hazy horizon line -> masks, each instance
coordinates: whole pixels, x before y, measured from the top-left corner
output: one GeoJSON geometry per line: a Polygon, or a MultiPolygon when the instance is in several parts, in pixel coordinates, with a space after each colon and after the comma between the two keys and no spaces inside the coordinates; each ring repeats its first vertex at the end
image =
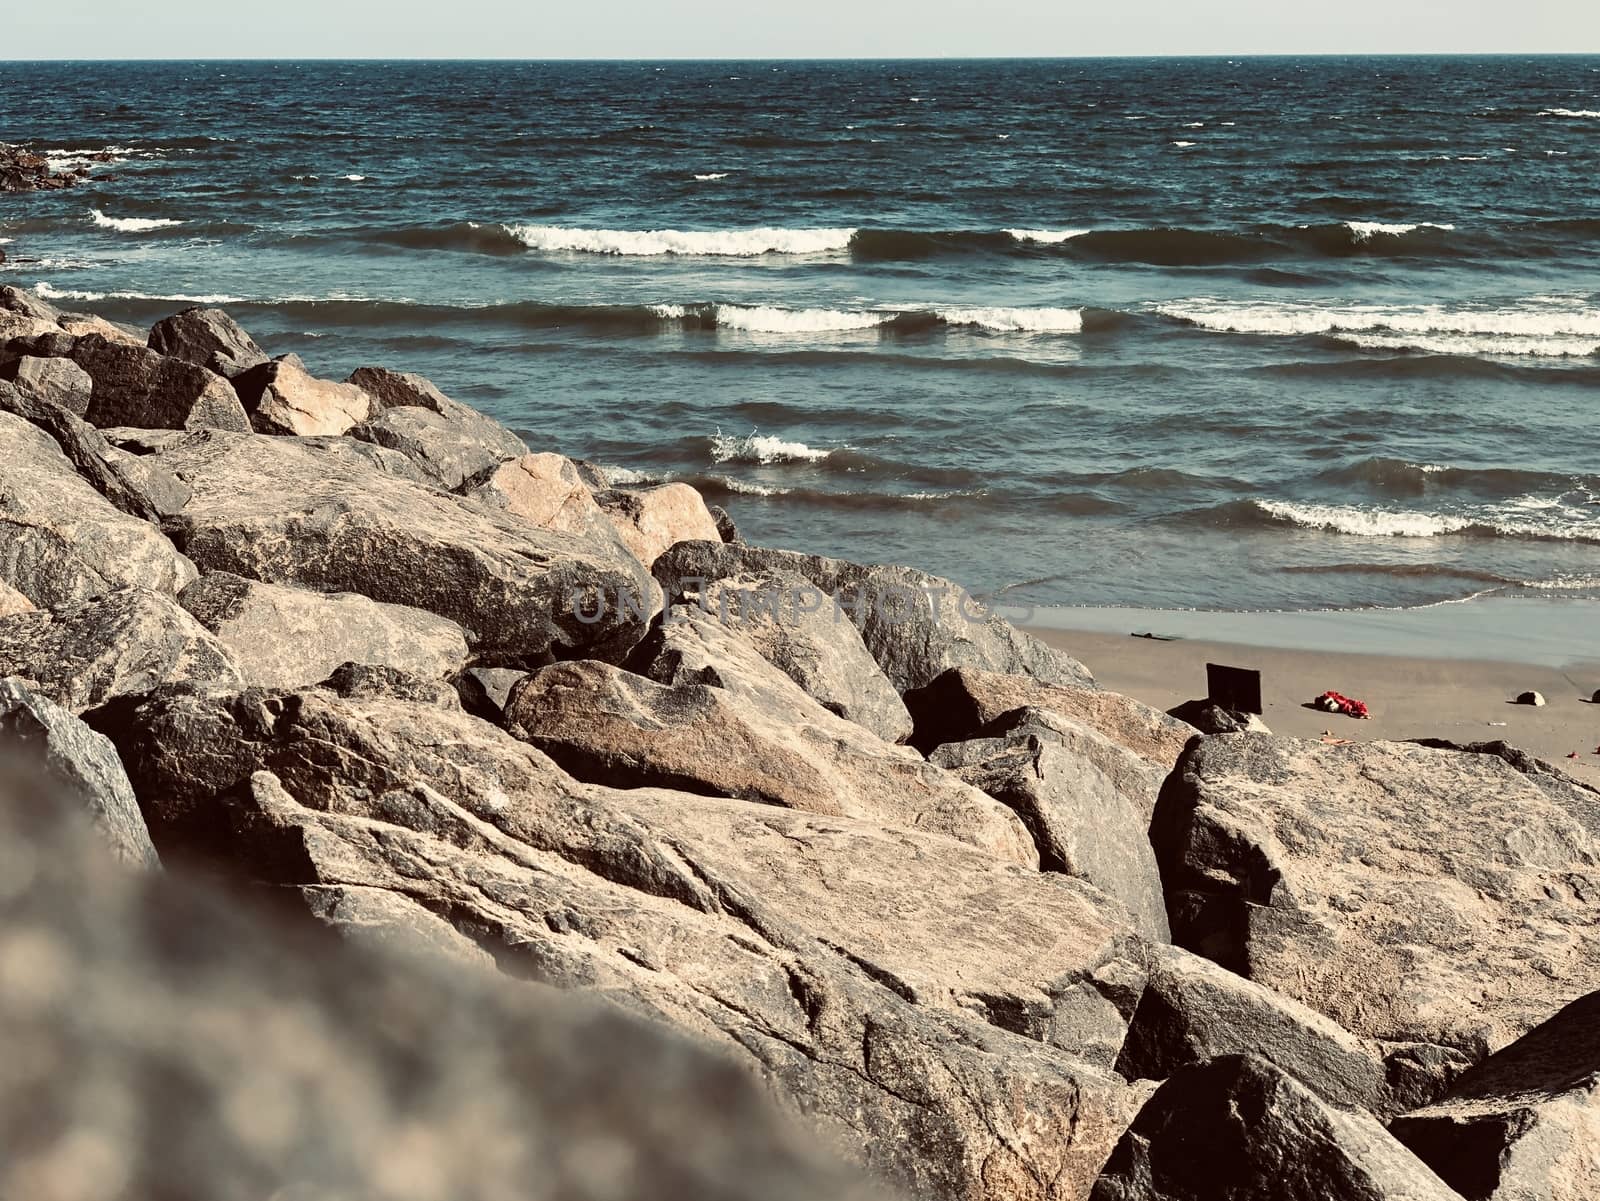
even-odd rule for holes
{"type": "Polygon", "coordinates": [[[957,54],[748,56],[744,55],[715,55],[609,56],[605,55],[499,56],[374,56],[337,54],[282,56],[133,56],[0,58],[0,65],[23,65],[35,63],[247,63],[270,62],[297,63],[325,62],[416,63],[691,63],[902,62],[1064,62],[1117,60],[1323,58],[1600,58],[1600,50],[1324,50],[1220,51],[1204,50],[1151,53],[1105,52],[1064,55],[961,55],[957,54]]]}

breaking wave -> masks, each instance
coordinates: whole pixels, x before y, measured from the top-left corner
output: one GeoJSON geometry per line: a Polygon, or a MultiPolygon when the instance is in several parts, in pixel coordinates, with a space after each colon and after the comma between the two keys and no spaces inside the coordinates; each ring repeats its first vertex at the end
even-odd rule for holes
{"type": "Polygon", "coordinates": [[[1561,498],[1526,496],[1508,502],[1451,513],[1387,509],[1375,506],[1254,499],[1231,501],[1211,509],[1191,511],[1178,516],[1179,523],[1221,527],[1264,528],[1285,527],[1367,538],[1429,539],[1449,536],[1600,543],[1600,507],[1593,496],[1574,505],[1561,498]]]}
{"type": "Polygon", "coordinates": [[[89,213],[93,224],[99,227],[127,233],[138,233],[176,227],[184,224],[181,220],[162,218],[119,218],[109,216],[99,209],[90,209],[89,213]]]}
{"type": "Polygon", "coordinates": [[[804,229],[760,228],[745,230],[699,231],[659,230],[639,231],[569,228],[545,225],[508,225],[505,231],[528,249],[543,252],[572,252],[627,256],[656,256],[671,255],[721,257],[755,257],[771,254],[814,255],[847,250],[856,231],[852,229],[804,229]]]}

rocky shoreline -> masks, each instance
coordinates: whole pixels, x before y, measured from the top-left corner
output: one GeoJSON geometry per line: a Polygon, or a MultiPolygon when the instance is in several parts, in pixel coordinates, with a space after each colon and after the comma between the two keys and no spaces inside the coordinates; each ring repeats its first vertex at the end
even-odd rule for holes
{"type": "Polygon", "coordinates": [[[168,1195],[171,1171],[200,1173],[205,1196],[290,1189],[375,1197],[906,1196],[953,1199],[1592,1198],[1599,1189],[1600,792],[1504,745],[1327,744],[1246,731],[1202,705],[1186,721],[1099,687],[1087,667],[988,614],[957,585],[919,572],[752,546],[689,486],[614,487],[600,469],[534,446],[420,378],[369,365],[336,382],[266,352],[222,311],[190,310],[135,332],[4,287],[0,308],[0,728],[99,829],[91,848],[34,783],[4,780],[6,842],[38,864],[6,897],[0,976],[46,983],[0,991],[0,1011],[45,1052],[12,1077],[51,1092],[64,1119],[41,1126],[9,1095],[0,1195],[36,1195],[88,1136],[115,1158],[128,1195],[168,1195]],[[46,1064],[115,1064],[98,1091],[47,1084],[46,1064]],[[182,1037],[185,1011],[214,1039],[226,1073],[182,1037]],[[117,995],[160,1017],[132,1035],[118,1023],[117,995]],[[118,1126],[105,1099],[157,1115],[118,1126]]]}

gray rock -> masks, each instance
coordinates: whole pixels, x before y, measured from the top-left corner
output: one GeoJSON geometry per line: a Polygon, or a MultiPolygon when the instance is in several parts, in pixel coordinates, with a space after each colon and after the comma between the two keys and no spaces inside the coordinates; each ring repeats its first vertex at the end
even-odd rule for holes
{"type": "MultiPolygon", "coordinates": [[[[801,576],[772,572],[761,576],[740,576],[709,584],[693,599],[673,608],[640,652],[669,653],[675,638],[689,637],[708,620],[756,651],[826,709],[871,731],[888,742],[907,741],[913,724],[903,701],[867,650],[858,630],[824,595],[801,576]]],[[[641,672],[664,683],[669,680],[656,672],[640,666],[641,672]]]]}
{"type": "Polygon", "coordinates": [[[526,678],[528,673],[510,669],[472,668],[461,673],[456,682],[459,700],[466,711],[495,724],[503,724],[505,711],[511,692],[520,681],[526,678]]]}
{"type": "Polygon", "coordinates": [[[373,397],[375,411],[371,421],[351,432],[351,436],[404,453],[433,480],[449,490],[501,463],[528,454],[528,448],[519,437],[492,419],[444,395],[437,387],[420,375],[398,373],[380,367],[365,367],[353,372],[348,381],[373,397]]]}
{"type": "Polygon", "coordinates": [[[386,893],[474,940],[508,976],[597,991],[739,1056],[811,1123],[864,1163],[922,1198],[1014,1196],[1066,1201],[1083,1196],[1136,1107],[1138,1092],[1081,1057],[1111,1063],[1141,984],[1138,943],[1101,895],[1067,878],[1007,866],[950,838],[653,789],[617,792],[571,781],[540,754],[470,716],[393,700],[348,701],[314,689],[300,694],[159,695],[125,716],[114,730],[163,855],[204,853],[231,875],[293,889],[386,893]],[[270,763],[278,778],[269,785],[254,774],[270,763]]]}
{"type": "Polygon", "coordinates": [[[180,593],[179,602],[229,650],[248,684],[275,687],[305,686],[324,680],[343,663],[355,663],[393,667],[436,682],[460,672],[469,660],[469,647],[461,628],[451,621],[417,608],[379,603],[356,593],[322,593],[291,586],[263,583],[220,571],[203,577],[180,593]]]}
{"type": "Polygon", "coordinates": [[[312,376],[298,356],[290,354],[247,369],[232,380],[254,431],[268,435],[339,436],[368,420],[374,410],[373,400],[361,389],[351,384],[322,380],[312,376]]]}
{"type": "Polygon", "coordinates": [[[318,686],[348,700],[365,700],[385,698],[418,703],[458,713],[464,710],[454,685],[435,678],[416,675],[399,668],[386,665],[349,662],[339,667],[318,686]]]}
{"type": "Polygon", "coordinates": [[[1416,745],[1497,758],[1524,776],[1550,799],[1583,825],[1595,838],[1600,838],[1600,788],[1580,781],[1548,762],[1525,752],[1501,740],[1464,744],[1438,739],[1415,739],[1416,745]]]}
{"type": "Polygon", "coordinates": [[[193,490],[177,476],[144,457],[107,445],[101,452],[100,458],[140,497],[143,504],[154,511],[159,520],[181,513],[193,496],[193,490]]]}
{"type": "Polygon", "coordinates": [[[252,368],[268,363],[268,356],[228,314],[222,310],[194,307],[183,311],[156,324],[150,331],[148,345],[152,350],[205,367],[231,381],[252,368]]]}
{"type": "Polygon", "coordinates": [[[1250,732],[1270,735],[1270,730],[1260,715],[1227,710],[1205,698],[1186,702],[1168,711],[1168,715],[1208,735],[1250,732]]]}
{"type": "Polygon", "coordinates": [[[76,606],[21,614],[0,620],[0,676],[19,676],[38,692],[76,714],[116,698],[141,695],[169,682],[242,686],[243,678],[227,652],[216,639],[166,595],[127,587],[76,606]]]}
{"type": "Polygon", "coordinates": [[[1475,1060],[1521,1036],[1572,995],[1600,987],[1600,930],[1593,921],[1592,898],[1600,893],[1600,842],[1534,782],[1498,757],[1379,742],[1337,747],[1306,740],[1241,735],[1197,740],[1164,788],[1151,832],[1166,887],[1175,941],[1317,1010],[1365,1038],[1449,1046],[1475,1060]]]}
{"type": "Polygon", "coordinates": [[[1468,1201],[1522,1201],[1536,1197],[1548,1201],[1589,1201],[1600,1192],[1600,991],[1575,1000],[1542,1025],[1463,1075],[1439,1103],[1403,1116],[1391,1124],[1391,1131],[1468,1201]]]}
{"type": "Polygon", "coordinates": [[[0,287],[0,310],[13,313],[51,324],[57,324],[61,315],[55,307],[28,290],[8,285],[0,287]]]}
{"type": "Polygon", "coordinates": [[[835,597],[862,634],[865,645],[900,694],[929,683],[946,669],[963,666],[1027,675],[1051,683],[1093,686],[1093,676],[1079,663],[1015,629],[951,582],[902,566],[868,566],[805,554],[714,542],[682,543],[665,552],[652,568],[671,604],[707,582],[745,575],[781,572],[802,576],[830,597],[835,597]]]}
{"type": "Polygon", "coordinates": [[[22,418],[49,435],[79,474],[115,507],[132,517],[155,522],[161,514],[137,482],[111,461],[116,452],[95,428],[63,407],[50,401],[23,395],[4,383],[0,383],[0,409],[22,418]]]}
{"type": "Polygon", "coordinates": [[[57,357],[48,358],[24,355],[0,367],[0,379],[10,380],[23,396],[58,404],[78,417],[83,417],[89,408],[93,382],[88,373],[69,359],[57,357]]]}
{"type": "Polygon", "coordinates": [[[486,952],[401,893],[355,886],[313,885],[294,891],[312,917],[296,921],[178,876],[120,870],[94,835],[39,795],[37,780],[0,775],[0,840],[13,871],[0,891],[0,944],[8,982],[0,992],[0,1027],[6,1031],[5,1091],[0,1094],[0,1196],[62,1199],[104,1196],[109,1183],[127,1198],[361,1198],[415,1201],[629,1201],[645,1195],[671,1201],[864,1201],[875,1194],[778,1113],[739,1064],[611,1005],[495,978],[486,952]]]}
{"type": "Polygon", "coordinates": [[[893,746],[827,712],[746,647],[731,655],[724,642],[700,658],[716,663],[713,669],[684,667],[680,682],[666,686],[602,663],[572,662],[546,667],[515,688],[505,711],[506,729],[545,753],[578,779],[623,788],[662,786],[833,816],[847,816],[940,834],[967,842],[1000,860],[1037,867],[1040,857],[1022,824],[1006,807],[933,767],[908,748],[893,746]]]}
{"type": "Polygon", "coordinates": [[[740,535],[734,520],[727,510],[721,506],[712,505],[708,507],[722,542],[729,544],[736,544],[744,541],[740,535]]]}
{"type": "Polygon", "coordinates": [[[0,459],[0,578],[41,608],[68,607],[116,588],[134,585],[172,594],[195,578],[196,570],[154,525],[121,512],[79,475],[52,436],[12,413],[0,411],[0,439],[7,451],[0,459]]]}
{"type": "Polygon", "coordinates": [[[1092,1191],[1091,1201],[1426,1201],[1461,1201],[1433,1172],[1392,1137],[1369,1114],[1332,1107],[1266,1060],[1245,1056],[1224,1056],[1178,1073],[1156,1091],[1117,1146],[1092,1191]]]}
{"type": "Polygon", "coordinates": [[[143,348],[114,342],[99,335],[90,335],[75,340],[69,357],[93,379],[93,389],[85,419],[97,427],[114,426],[191,430],[205,428],[248,432],[250,424],[236,394],[224,378],[202,367],[143,348]]]}
{"type": "Polygon", "coordinates": [[[374,467],[368,457],[390,453],[343,439],[320,440],[212,433],[194,435],[156,456],[158,464],[181,475],[196,493],[172,533],[204,569],[331,592],[356,592],[377,601],[421,608],[449,619],[476,637],[475,648],[484,666],[532,667],[558,654],[622,658],[642,636],[658,602],[649,579],[637,577],[638,566],[574,535],[542,530],[374,467]],[[603,613],[586,599],[593,593],[606,598],[603,613]]]}
{"type": "Polygon", "coordinates": [[[160,864],[130,783],[111,741],[35,690],[20,678],[0,679],[0,739],[7,769],[15,770],[19,759],[31,761],[47,778],[55,795],[88,814],[117,858],[138,868],[157,868],[160,864]]]}
{"type": "Polygon", "coordinates": [[[929,760],[1007,806],[1021,818],[1039,852],[1041,869],[1075,876],[1097,886],[1129,909],[1140,932],[1158,943],[1170,940],[1160,876],[1146,832],[1148,819],[1134,801],[1120,793],[1112,780],[1088,759],[1058,742],[1027,734],[944,745],[929,760]]]}
{"type": "Polygon", "coordinates": [[[668,483],[651,487],[631,488],[614,488],[595,494],[596,501],[607,515],[622,541],[641,562],[650,567],[668,548],[678,543],[705,540],[720,541],[720,532],[699,492],[687,483],[668,483]]]}

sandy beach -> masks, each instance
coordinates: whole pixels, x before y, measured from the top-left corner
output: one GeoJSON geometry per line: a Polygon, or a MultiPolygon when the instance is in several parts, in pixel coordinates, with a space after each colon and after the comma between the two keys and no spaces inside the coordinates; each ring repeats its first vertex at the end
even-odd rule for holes
{"type": "Polygon", "coordinates": [[[1317,738],[1325,732],[1357,741],[1440,738],[1463,742],[1503,740],[1558,765],[1586,783],[1600,785],[1600,706],[1587,701],[1600,685],[1600,664],[1580,662],[1562,667],[1475,659],[1439,658],[1266,647],[1190,638],[1165,641],[1130,636],[1151,627],[1132,621],[1127,632],[1034,628],[1029,632],[1085,661],[1103,686],[1166,709],[1204,694],[1207,661],[1262,670],[1265,722],[1278,734],[1317,738]],[[1371,717],[1363,721],[1304,707],[1315,696],[1330,689],[1367,702],[1371,717]],[[1548,704],[1540,708],[1507,703],[1530,688],[1543,694],[1548,704]]]}

